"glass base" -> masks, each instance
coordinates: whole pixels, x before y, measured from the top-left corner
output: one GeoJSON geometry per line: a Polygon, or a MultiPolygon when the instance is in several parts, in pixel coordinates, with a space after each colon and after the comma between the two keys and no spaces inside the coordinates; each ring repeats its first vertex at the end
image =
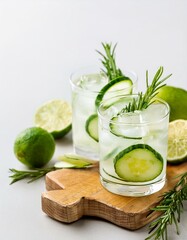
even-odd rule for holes
{"type": "Polygon", "coordinates": [[[85,151],[79,148],[74,147],[74,149],[75,153],[84,157],[86,157],[93,160],[99,160],[99,154],[98,154],[95,152],[88,151],[90,152],[86,151],[85,151]]]}
{"type": "Polygon", "coordinates": [[[140,197],[150,195],[161,190],[164,186],[166,181],[165,177],[163,178],[159,181],[155,183],[142,185],[133,185],[121,184],[108,181],[107,180],[100,177],[101,184],[102,184],[104,188],[113,193],[124,196],[140,197]]]}

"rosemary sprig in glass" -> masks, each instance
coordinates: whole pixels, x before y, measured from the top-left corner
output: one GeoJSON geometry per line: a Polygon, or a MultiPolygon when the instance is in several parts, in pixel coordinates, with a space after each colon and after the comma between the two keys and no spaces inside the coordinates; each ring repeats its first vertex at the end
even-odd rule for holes
{"type": "Polygon", "coordinates": [[[156,240],[160,239],[164,240],[168,240],[168,234],[167,229],[168,225],[174,224],[175,225],[177,234],[179,235],[179,228],[178,224],[180,221],[181,213],[183,209],[183,201],[187,200],[187,172],[186,172],[176,177],[180,177],[179,181],[176,184],[173,189],[163,194],[163,199],[160,203],[159,205],[152,209],[153,210],[151,214],[158,211],[163,213],[163,215],[154,221],[149,225],[150,230],[149,234],[151,234],[150,236],[145,239],[145,240],[149,240],[153,239],[156,240]]]}
{"type": "Polygon", "coordinates": [[[138,93],[138,97],[137,98],[133,98],[131,102],[124,108],[122,110],[120,113],[131,112],[133,112],[137,110],[141,110],[145,109],[154,102],[154,98],[157,94],[159,89],[166,85],[164,82],[169,78],[172,74],[171,74],[160,80],[161,77],[163,73],[163,68],[161,65],[157,71],[150,85],[149,86],[148,71],[146,71],[146,91],[144,94],[141,92],[138,93]]]}
{"type": "Polygon", "coordinates": [[[101,56],[102,57],[101,62],[105,69],[102,69],[103,72],[108,76],[109,80],[113,80],[113,79],[124,75],[121,70],[122,69],[117,68],[115,57],[115,51],[117,44],[114,45],[114,47],[112,47],[112,44],[106,43],[102,43],[103,49],[104,47],[105,54],[104,54],[99,51],[97,51],[101,56]]]}

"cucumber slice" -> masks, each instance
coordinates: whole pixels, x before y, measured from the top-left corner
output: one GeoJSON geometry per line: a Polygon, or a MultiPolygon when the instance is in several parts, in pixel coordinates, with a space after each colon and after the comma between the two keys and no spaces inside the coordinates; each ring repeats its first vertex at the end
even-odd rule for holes
{"type": "Polygon", "coordinates": [[[90,137],[96,141],[96,142],[100,141],[98,139],[98,115],[96,114],[92,114],[94,115],[89,116],[89,118],[87,119],[85,127],[86,131],[90,137]]]}
{"type": "Polygon", "coordinates": [[[153,180],[161,174],[163,167],[163,160],[162,156],[151,147],[149,145],[143,144],[137,144],[129,147],[123,150],[118,154],[117,155],[114,160],[114,166],[116,174],[121,178],[127,181],[128,182],[145,182],[153,180]]]}
{"type": "MultiPolygon", "coordinates": [[[[109,126],[110,126],[110,132],[115,135],[119,137],[125,138],[128,139],[142,139],[142,135],[140,136],[138,136],[138,132],[134,130],[132,132],[132,129],[126,130],[123,125],[117,124],[120,123],[118,117],[118,116],[116,117],[114,117],[110,120],[112,121],[109,126]],[[129,132],[129,135],[126,134],[129,132]],[[134,132],[134,137],[133,135],[134,132]]],[[[133,128],[135,129],[134,125],[133,128]]]]}
{"type": "Polygon", "coordinates": [[[71,153],[69,154],[65,154],[61,156],[58,157],[59,162],[55,163],[54,167],[55,166],[57,168],[86,168],[93,165],[94,163],[95,165],[95,161],[93,160],[87,159],[81,156],[75,154],[71,154],[71,153]]]}
{"type": "MultiPolygon", "coordinates": [[[[103,100],[107,93],[115,92],[116,91],[123,90],[123,94],[128,94],[132,93],[132,84],[133,86],[132,80],[127,77],[122,76],[117,78],[113,80],[112,80],[101,89],[96,98],[95,103],[95,104],[97,108],[102,100],[103,100]]],[[[113,97],[115,96],[114,94],[113,97]]]]}

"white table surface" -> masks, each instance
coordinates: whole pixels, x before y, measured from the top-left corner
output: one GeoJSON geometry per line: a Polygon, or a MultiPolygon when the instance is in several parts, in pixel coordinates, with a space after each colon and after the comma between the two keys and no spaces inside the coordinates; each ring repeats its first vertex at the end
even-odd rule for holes
{"type": "MultiPolygon", "coordinates": [[[[88,240],[129,239],[138,240],[147,237],[147,226],[137,231],[129,231],[114,225],[101,219],[85,218],[72,224],[63,224],[50,218],[41,211],[41,193],[45,191],[44,178],[29,185],[24,181],[9,185],[9,168],[24,169],[23,165],[16,159],[13,153],[13,145],[15,138],[19,132],[28,127],[33,126],[33,118],[36,108],[45,101],[56,98],[62,98],[70,102],[71,91],[69,83],[69,77],[72,72],[80,67],[98,63],[98,55],[94,49],[101,49],[101,42],[118,42],[117,53],[117,61],[120,67],[134,70],[139,75],[139,89],[144,89],[146,68],[153,74],[160,65],[164,66],[165,74],[174,73],[168,84],[187,88],[187,0],[114,0],[22,0],[11,1],[0,0],[0,109],[1,113],[0,122],[0,210],[0,239],[8,240],[12,239],[21,240],[37,240],[41,239],[50,240],[67,239],[88,240]]],[[[62,140],[57,141],[57,148],[51,163],[56,162],[56,157],[61,154],[72,151],[71,133],[62,140]]],[[[181,232],[180,239],[187,240],[187,216],[186,211],[182,216],[180,227],[181,232]]],[[[169,235],[171,240],[179,239],[173,228],[169,228],[169,235]]]]}

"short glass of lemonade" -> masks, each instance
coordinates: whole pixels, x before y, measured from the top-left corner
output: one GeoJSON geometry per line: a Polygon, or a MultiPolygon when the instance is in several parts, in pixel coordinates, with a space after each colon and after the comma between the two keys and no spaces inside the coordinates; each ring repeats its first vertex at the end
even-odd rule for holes
{"type": "Polygon", "coordinates": [[[120,195],[131,196],[142,196],[149,195],[160,190],[164,186],[166,177],[166,165],[167,147],[168,135],[169,113],[169,108],[168,104],[160,99],[157,99],[145,109],[132,112],[125,112],[124,107],[128,105],[138,98],[138,95],[121,95],[103,101],[98,108],[99,122],[99,135],[100,157],[100,176],[102,185],[109,191],[120,195]]]}

